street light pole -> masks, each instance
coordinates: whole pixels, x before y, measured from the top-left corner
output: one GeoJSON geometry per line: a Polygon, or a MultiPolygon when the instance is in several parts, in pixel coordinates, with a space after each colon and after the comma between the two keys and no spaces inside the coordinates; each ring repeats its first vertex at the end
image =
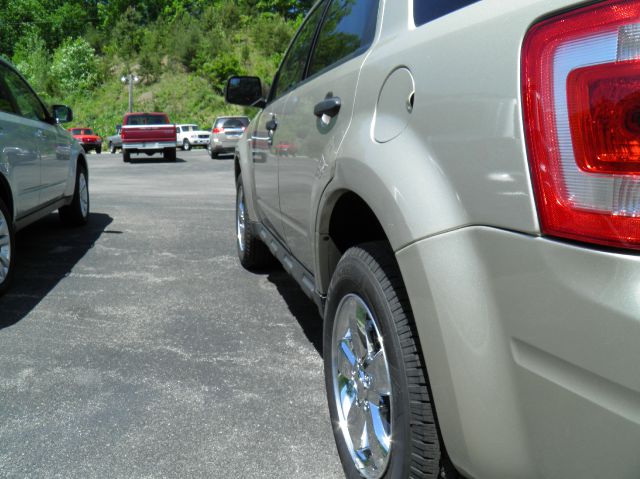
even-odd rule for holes
{"type": "Polygon", "coordinates": [[[139,82],[139,77],[136,75],[130,73],[124,77],[124,74],[121,78],[122,83],[128,83],[128,111],[133,113],[133,84],[139,82]]]}

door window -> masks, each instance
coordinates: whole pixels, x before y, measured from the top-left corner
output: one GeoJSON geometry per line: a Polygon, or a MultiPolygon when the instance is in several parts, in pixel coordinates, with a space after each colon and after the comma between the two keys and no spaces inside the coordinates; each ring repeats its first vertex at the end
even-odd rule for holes
{"type": "Polygon", "coordinates": [[[414,22],[416,26],[419,26],[467,6],[480,0],[414,0],[414,22]]]}
{"type": "Polygon", "coordinates": [[[42,104],[35,94],[23,79],[14,71],[4,65],[0,64],[0,72],[15,102],[18,111],[16,113],[31,120],[46,121],[48,116],[42,104]]]}
{"type": "Polygon", "coordinates": [[[356,56],[366,50],[372,42],[375,34],[378,9],[378,0],[333,0],[330,6],[320,31],[318,39],[309,68],[308,77],[316,74],[339,62],[356,56]]]}
{"type": "Polygon", "coordinates": [[[318,25],[321,19],[326,3],[322,1],[309,15],[297,34],[284,59],[274,82],[270,96],[271,101],[276,99],[294,88],[303,78],[304,71],[307,63],[309,51],[312,45],[318,25]]]}

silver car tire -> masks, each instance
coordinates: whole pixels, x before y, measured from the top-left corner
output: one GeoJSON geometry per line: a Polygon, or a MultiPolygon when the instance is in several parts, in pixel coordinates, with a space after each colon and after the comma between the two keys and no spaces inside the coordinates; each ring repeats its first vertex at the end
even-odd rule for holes
{"type": "Polygon", "coordinates": [[[427,373],[406,291],[394,256],[386,243],[371,242],[348,249],[341,258],[332,277],[325,308],[323,349],[325,380],[331,421],[338,451],[347,478],[385,479],[413,477],[444,477],[451,479],[459,477],[443,453],[428,382],[427,373]]]}
{"type": "Polygon", "coordinates": [[[236,241],[238,257],[242,266],[246,269],[252,271],[267,268],[275,264],[275,258],[268,248],[260,238],[254,231],[254,225],[250,220],[244,194],[244,188],[241,176],[238,176],[236,183],[237,194],[236,199],[236,241]]]}
{"type": "Polygon", "coordinates": [[[59,208],[59,215],[62,222],[68,226],[83,226],[88,222],[90,211],[90,206],[89,185],[88,174],[85,166],[79,163],[77,166],[76,183],[73,198],[70,204],[63,207],[59,208]]]}
{"type": "Polygon", "coordinates": [[[15,256],[15,231],[13,223],[10,219],[11,216],[7,207],[2,199],[0,199],[0,295],[6,291],[12,280],[14,270],[15,256]]]}

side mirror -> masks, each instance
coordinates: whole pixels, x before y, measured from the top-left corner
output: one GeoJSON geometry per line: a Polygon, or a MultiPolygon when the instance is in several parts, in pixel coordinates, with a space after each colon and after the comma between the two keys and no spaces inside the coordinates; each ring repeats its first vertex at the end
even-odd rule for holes
{"type": "Polygon", "coordinates": [[[261,80],[257,77],[243,76],[232,76],[228,81],[225,90],[225,99],[227,103],[262,108],[266,107],[266,102],[263,96],[261,80]]]}
{"type": "Polygon", "coordinates": [[[52,110],[53,116],[57,123],[67,123],[73,121],[73,114],[72,109],[64,105],[53,105],[52,110]]]}

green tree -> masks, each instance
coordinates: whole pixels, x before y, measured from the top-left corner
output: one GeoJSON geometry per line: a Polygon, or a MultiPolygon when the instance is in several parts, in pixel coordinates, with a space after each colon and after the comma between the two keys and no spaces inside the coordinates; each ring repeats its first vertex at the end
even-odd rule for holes
{"type": "Polygon", "coordinates": [[[51,56],[47,49],[44,41],[36,31],[32,31],[22,37],[15,46],[14,53],[12,60],[17,69],[21,72],[37,92],[46,96],[51,91],[51,76],[50,72],[51,60],[51,56]]]}
{"type": "Polygon", "coordinates": [[[66,40],[59,48],[54,51],[51,72],[55,79],[60,92],[65,95],[89,90],[97,84],[98,80],[98,67],[93,49],[86,40],[79,38],[74,40],[70,39],[66,40]]]}

